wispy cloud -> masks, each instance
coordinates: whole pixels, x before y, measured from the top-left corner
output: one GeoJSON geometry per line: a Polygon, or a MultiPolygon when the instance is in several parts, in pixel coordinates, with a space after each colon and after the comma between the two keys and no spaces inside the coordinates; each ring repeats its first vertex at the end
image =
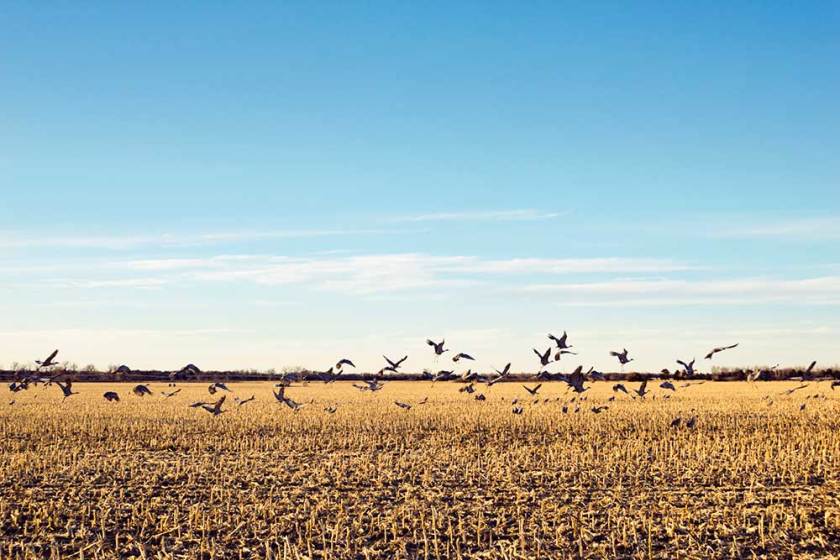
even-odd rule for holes
{"type": "Polygon", "coordinates": [[[491,259],[474,256],[442,256],[417,253],[341,256],[320,255],[302,258],[298,257],[263,255],[222,255],[204,258],[171,258],[131,260],[107,264],[105,272],[92,269],[89,274],[119,275],[127,272],[135,277],[67,279],[55,281],[69,287],[158,287],[168,283],[233,282],[273,285],[303,284],[316,289],[356,294],[371,294],[424,289],[457,288],[479,285],[518,275],[570,275],[594,273],[631,274],[636,273],[655,274],[693,270],[691,265],[668,260],[619,258],[568,259],[534,258],[491,259]]]}
{"type": "Polygon", "coordinates": [[[387,220],[393,222],[440,222],[453,221],[486,222],[517,221],[536,221],[553,219],[567,214],[567,212],[549,212],[532,209],[515,209],[511,210],[485,210],[444,212],[399,216],[387,220]]]}
{"type": "Polygon", "coordinates": [[[840,277],[829,276],[816,278],[792,279],[747,278],[720,280],[618,280],[602,282],[575,283],[535,284],[522,287],[519,291],[540,294],[548,294],[565,297],[557,305],[568,306],[616,307],[684,305],[749,305],[779,303],[792,303],[816,305],[840,305],[840,277]]]}
{"type": "Polygon", "coordinates": [[[733,238],[767,238],[803,241],[835,240],[840,238],[840,217],[827,216],[829,217],[797,218],[770,218],[760,221],[753,220],[748,223],[733,224],[727,224],[715,227],[709,232],[712,237],[733,238]]]}
{"type": "Polygon", "coordinates": [[[14,249],[19,248],[64,248],[126,250],[144,247],[182,247],[212,245],[241,242],[249,242],[279,239],[326,237],[353,235],[386,235],[406,233],[391,229],[373,229],[337,228],[333,229],[306,229],[233,231],[201,233],[164,233],[145,235],[93,235],[73,236],[51,235],[47,236],[29,235],[7,231],[0,236],[0,248],[14,249]]]}

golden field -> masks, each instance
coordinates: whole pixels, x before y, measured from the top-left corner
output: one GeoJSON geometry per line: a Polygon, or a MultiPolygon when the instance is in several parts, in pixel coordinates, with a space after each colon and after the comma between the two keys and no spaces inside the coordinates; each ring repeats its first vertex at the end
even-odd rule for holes
{"type": "Polygon", "coordinates": [[[644,401],[620,393],[612,403],[612,383],[592,383],[583,404],[560,382],[544,383],[537,403],[517,382],[475,387],[488,398],[484,403],[458,391],[462,383],[389,382],[377,393],[359,391],[348,383],[312,383],[287,389],[287,395],[307,405],[297,413],[273,399],[271,383],[233,383],[220,416],[187,405],[197,400],[215,400],[204,384],[178,384],[182,392],[166,400],[166,383],[151,384],[154,396],[134,397],[131,384],[75,384],[77,394],[63,401],[57,387],[33,387],[17,394],[5,393],[0,409],[0,558],[563,558],[724,558],[779,557],[823,558],[840,556],[840,393],[822,381],[785,396],[797,383],[703,383],[671,392],[656,387],[644,401]],[[101,395],[116,390],[123,400],[109,404],[101,395]],[[514,416],[511,401],[517,397],[525,412],[514,416]],[[232,397],[257,397],[240,408],[232,397]],[[395,399],[413,405],[409,411],[394,405],[395,399]],[[610,406],[598,415],[590,409],[597,405],[610,406]],[[696,415],[694,429],[683,424],[696,415]],[[679,415],[681,427],[670,427],[679,415]]]}

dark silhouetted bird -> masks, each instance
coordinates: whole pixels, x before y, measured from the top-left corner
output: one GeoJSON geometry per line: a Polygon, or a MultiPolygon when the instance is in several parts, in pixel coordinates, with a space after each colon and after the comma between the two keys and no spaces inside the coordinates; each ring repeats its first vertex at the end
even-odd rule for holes
{"type": "Polygon", "coordinates": [[[705,359],[711,360],[715,354],[738,347],[738,343],[727,346],[719,347],[715,348],[708,353],[705,357],[705,359]]]}
{"type": "Polygon", "coordinates": [[[444,348],[445,343],[445,339],[438,343],[430,339],[427,339],[427,344],[433,347],[436,355],[439,356],[448,351],[449,350],[444,348]]]}
{"type": "Polygon", "coordinates": [[[633,358],[628,358],[628,350],[624,348],[622,352],[611,351],[609,355],[616,357],[623,366],[630,362],[634,360],[633,358]]]}
{"type": "Polygon", "coordinates": [[[120,397],[117,393],[112,391],[107,391],[109,392],[105,392],[103,396],[107,401],[112,402],[116,402],[120,401],[120,397]]]}

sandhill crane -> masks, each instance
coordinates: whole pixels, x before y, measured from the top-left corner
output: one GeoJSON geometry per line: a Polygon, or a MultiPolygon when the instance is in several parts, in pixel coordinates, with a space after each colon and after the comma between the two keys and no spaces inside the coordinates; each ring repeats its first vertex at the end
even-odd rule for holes
{"type": "Polygon", "coordinates": [[[530,395],[535,396],[537,395],[539,391],[543,384],[539,384],[532,388],[526,387],[528,386],[522,385],[522,386],[530,395]]]}
{"type": "Polygon", "coordinates": [[[668,381],[663,381],[665,382],[660,383],[659,387],[663,389],[665,389],[670,390],[675,392],[675,388],[673,384],[672,383],[668,381]]]}
{"type": "Polygon", "coordinates": [[[571,348],[572,346],[567,344],[567,340],[568,336],[565,330],[560,338],[557,337],[550,333],[548,334],[548,338],[556,343],[557,348],[561,350],[571,348]]]}
{"type": "Polygon", "coordinates": [[[476,359],[467,353],[460,352],[454,356],[452,357],[453,362],[457,362],[461,360],[462,359],[473,361],[476,359]]]}
{"type": "Polygon", "coordinates": [[[814,361],[812,361],[805,371],[806,374],[810,374],[813,370],[815,367],[817,363],[815,359],[814,361]]]}
{"type": "Polygon", "coordinates": [[[147,385],[139,384],[132,389],[133,394],[139,397],[143,397],[145,395],[152,395],[153,393],[147,385]]]}
{"type": "Polygon", "coordinates": [[[697,418],[696,416],[692,416],[686,423],[686,427],[690,429],[694,428],[696,424],[697,418]]]}
{"type": "Polygon", "coordinates": [[[610,407],[606,406],[593,406],[590,410],[596,414],[598,414],[608,409],[610,407]]]}
{"type": "Polygon", "coordinates": [[[556,361],[560,361],[563,355],[569,354],[570,355],[577,355],[577,353],[569,350],[558,350],[554,355],[554,360],[556,361]]]}
{"type": "Polygon", "coordinates": [[[836,387],[840,386],[840,380],[834,380],[836,381],[832,381],[831,386],[832,392],[836,387]]]}
{"type": "Polygon", "coordinates": [[[230,390],[226,385],[225,383],[221,382],[216,382],[212,385],[216,388],[227,392],[230,392],[230,390]]]}
{"type": "Polygon", "coordinates": [[[212,404],[212,403],[204,401],[200,401],[192,403],[188,406],[192,408],[197,408],[201,407],[205,405],[212,404]]]}
{"type": "Polygon", "coordinates": [[[564,380],[575,393],[582,393],[589,389],[583,386],[586,379],[582,372],[582,366],[578,366],[571,374],[564,376],[563,380],[564,380]]]}
{"type": "Polygon", "coordinates": [[[708,360],[711,360],[715,354],[719,353],[724,351],[733,349],[739,346],[739,343],[736,343],[728,346],[718,347],[713,349],[704,357],[708,360]]]}
{"type": "Polygon", "coordinates": [[[255,400],[255,395],[252,395],[251,397],[244,399],[235,398],[235,401],[240,407],[249,402],[251,402],[255,400]]]}
{"type": "Polygon", "coordinates": [[[439,370],[434,376],[432,380],[433,382],[450,379],[453,375],[455,371],[449,370],[439,370]]]}
{"type": "Polygon", "coordinates": [[[211,394],[211,395],[216,393],[217,391],[215,384],[212,384],[208,386],[208,393],[211,394]]]}
{"type": "Polygon", "coordinates": [[[461,380],[465,382],[469,382],[477,379],[478,378],[478,374],[470,369],[469,369],[461,376],[461,380]]]}
{"type": "Polygon", "coordinates": [[[173,391],[169,392],[164,392],[160,393],[162,394],[164,398],[170,398],[176,395],[181,392],[181,388],[178,388],[173,391]]]}
{"type": "Polygon", "coordinates": [[[672,428],[678,428],[681,422],[681,417],[678,416],[671,421],[670,426],[672,428]]]}
{"type": "Polygon", "coordinates": [[[790,395],[794,393],[794,392],[802,389],[808,387],[807,383],[795,387],[785,391],[784,392],[785,395],[790,395]]]}
{"type": "Polygon", "coordinates": [[[335,367],[330,367],[329,369],[323,372],[317,373],[315,375],[317,378],[327,384],[334,382],[338,378],[342,371],[338,371],[336,374],[334,371],[335,367]]]}
{"type": "Polygon", "coordinates": [[[59,387],[63,394],[63,400],[69,397],[78,393],[72,391],[72,381],[68,379],[63,385],[60,381],[55,380],[56,385],[59,387]]]}
{"type": "Polygon", "coordinates": [[[552,349],[548,348],[544,353],[539,352],[536,348],[532,348],[533,352],[539,357],[541,365],[544,367],[551,363],[551,355],[552,349]]]}
{"type": "Polygon", "coordinates": [[[280,387],[277,392],[274,392],[274,395],[277,401],[287,406],[296,412],[305,405],[298,403],[291,398],[285,395],[285,387],[280,387]]]}
{"type": "Polygon", "coordinates": [[[697,359],[693,359],[687,363],[681,360],[676,360],[676,362],[684,368],[684,372],[687,376],[691,377],[695,374],[694,365],[697,359]]]}
{"type": "Polygon", "coordinates": [[[344,367],[343,366],[347,365],[351,367],[356,368],[355,364],[349,359],[345,358],[341,358],[336,364],[335,369],[340,370],[344,367]]]}
{"type": "Polygon", "coordinates": [[[519,406],[514,406],[512,410],[513,414],[517,415],[521,415],[524,411],[523,407],[519,406]]]}
{"type": "Polygon", "coordinates": [[[116,402],[120,401],[120,397],[119,397],[118,393],[117,393],[113,391],[108,391],[103,394],[104,399],[107,401],[112,402],[116,402]]]}
{"type": "Polygon", "coordinates": [[[403,362],[407,360],[408,356],[406,356],[401,359],[397,361],[394,361],[383,355],[383,357],[389,365],[383,370],[393,371],[395,372],[399,369],[403,362]]]}
{"type": "Polygon", "coordinates": [[[803,402],[800,407],[799,410],[801,411],[805,410],[806,406],[806,403],[803,402]]]}
{"type": "Polygon", "coordinates": [[[428,396],[423,396],[425,397],[416,404],[420,405],[423,405],[428,403],[428,396]]]}
{"type": "Polygon", "coordinates": [[[409,410],[413,407],[410,404],[394,400],[394,404],[401,408],[405,410],[409,410]]]}
{"type": "Polygon", "coordinates": [[[628,358],[628,351],[625,347],[622,352],[612,351],[610,353],[611,356],[617,357],[622,366],[623,366],[630,362],[634,360],[633,358],[628,358]]]}
{"type": "Polygon", "coordinates": [[[475,388],[473,383],[471,383],[467,385],[458,389],[459,392],[464,393],[471,394],[475,392],[475,388]]]}
{"type": "Polygon", "coordinates": [[[483,394],[479,394],[474,397],[476,401],[485,401],[486,399],[486,398],[483,394]]]}
{"type": "Polygon", "coordinates": [[[211,405],[206,403],[200,407],[215,416],[218,416],[224,412],[221,407],[227,397],[224,394],[221,398],[211,405]]]}
{"type": "Polygon", "coordinates": [[[499,377],[505,377],[510,374],[511,363],[507,363],[503,370],[499,371],[500,370],[495,370],[499,377]]]}
{"type": "Polygon", "coordinates": [[[606,376],[602,372],[595,370],[592,366],[587,372],[587,374],[592,380],[606,381],[606,376]]]}
{"type": "Polygon", "coordinates": [[[428,345],[433,347],[435,353],[438,357],[449,350],[444,348],[445,343],[445,339],[438,343],[430,339],[427,339],[426,342],[428,345]]]}
{"type": "Polygon", "coordinates": [[[633,391],[641,398],[645,398],[645,396],[649,391],[648,392],[646,388],[648,382],[647,379],[643,380],[639,388],[633,391]]]}
{"type": "Polygon", "coordinates": [[[618,383],[612,386],[613,393],[614,392],[618,392],[620,391],[626,393],[624,394],[629,394],[626,388],[623,384],[619,383],[618,383]]]}
{"type": "Polygon", "coordinates": [[[36,360],[35,362],[38,366],[38,370],[44,368],[48,368],[58,364],[54,360],[58,354],[59,350],[55,349],[45,360],[36,360]]]}

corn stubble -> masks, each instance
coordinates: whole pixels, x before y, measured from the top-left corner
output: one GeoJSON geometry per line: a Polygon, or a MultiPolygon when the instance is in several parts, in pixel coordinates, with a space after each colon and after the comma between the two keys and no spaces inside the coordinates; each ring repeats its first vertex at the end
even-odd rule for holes
{"type": "Polygon", "coordinates": [[[230,386],[237,395],[257,397],[241,408],[229,400],[225,413],[215,417],[186,405],[207,396],[205,386],[181,384],[183,391],[165,400],[153,383],[154,396],[136,397],[122,384],[77,384],[78,394],[62,402],[59,391],[37,388],[0,409],[0,558],[574,558],[830,557],[840,555],[840,448],[838,399],[824,383],[790,396],[780,395],[791,383],[708,383],[679,390],[666,400],[662,391],[642,400],[621,396],[610,402],[610,383],[594,383],[578,413],[564,383],[544,383],[536,401],[515,383],[484,388],[486,402],[458,392],[458,383],[389,383],[379,392],[360,392],[348,383],[314,384],[286,389],[304,407],[296,412],[274,400],[269,384],[247,383],[230,386]],[[108,390],[118,391],[122,401],[110,403],[101,397],[108,390]],[[518,398],[523,414],[510,413],[513,398],[518,398]],[[408,410],[394,405],[395,400],[413,405],[408,410]],[[591,407],[610,406],[596,415],[591,407]],[[684,424],[696,415],[693,429],[684,424]],[[809,398],[815,392],[829,398],[809,398]]]}

